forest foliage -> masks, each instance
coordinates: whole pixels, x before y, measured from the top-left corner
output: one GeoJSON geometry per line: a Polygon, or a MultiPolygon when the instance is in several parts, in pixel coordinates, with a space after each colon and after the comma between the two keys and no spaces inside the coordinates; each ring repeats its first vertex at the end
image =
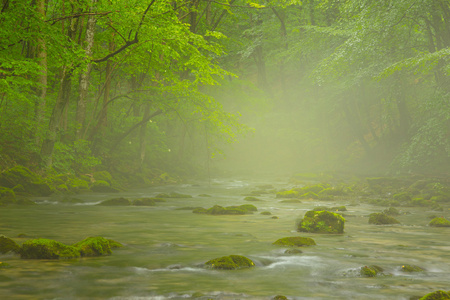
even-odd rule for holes
{"type": "Polygon", "coordinates": [[[105,169],[111,172],[160,174],[166,171],[182,176],[204,171],[223,154],[228,156],[229,166],[271,170],[345,170],[367,172],[413,172],[448,174],[450,159],[450,2],[443,0],[396,1],[354,0],[291,0],[257,1],[233,0],[146,1],[102,0],[0,0],[0,170],[19,164],[44,172],[84,174],[105,169]],[[229,144],[240,141],[233,150],[229,144]]]}

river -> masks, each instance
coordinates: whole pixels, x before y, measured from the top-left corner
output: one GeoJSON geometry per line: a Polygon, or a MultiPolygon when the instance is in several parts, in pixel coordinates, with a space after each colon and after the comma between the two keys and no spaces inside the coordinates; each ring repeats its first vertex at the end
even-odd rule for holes
{"type": "MultiPolygon", "coordinates": [[[[9,206],[0,208],[0,234],[13,238],[20,244],[27,238],[16,238],[21,233],[28,237],[53,239],[70,245],[89,236],[101,236],[121,242],[125,247],[114,250],[111,256],[65,260],[26,260],[12,254],[0,255],[0,261],[8,263],[12,268],[0,269],[0,299],[265,299],[271,299],[278,294],[293,299],[413,299],[439,289],[450,290],[450,253],[449,228],[428,227],[429,215],[437,213],[418,208],[399,208],[404,213],[397,218],[402,224],[387,226],[368,225],[368,214],[385,209],[361,203],[356,199],[346,199],[339,202],[304,200],[300,203],[282,203],[272,194],[257,196],[263,201],[255,202],[244,201],[244,196],[261,184],[271,184],[276,188],[287,188],[286,180],[214,179],[210,182],[204,182],[138,189],[118,194],[86,194],[73,196],[83,202],[76,204],[62,203],[57,196],[34,199],[40,204],[33,206],[9,206]],[[295,231],[295,222],[316,205],[336,206],[345,204],[348,210],[343,213],[346,220],[344,235],[299,233],[295,231]],[[93,205],[117,196],[133,198],[149,197],[168,192],[176,192],[192,195],[192,198],[171,198],[154,206],[147,207],[123,206],[109,207],[93,205]],[[245,255],[255,262],[257,267],[232,271],[204,269],[202,265],[208,260],[231,254],[245,255]],[[251,203],[257,207],[259,212],[249,215],[223,216],[200,215],[178,208],[239,205],[251,203]],[[304,248],[300,254],[284,254],[285,249],[271,244],[278,239],[290,236],[312,237],[318,245],[304,248]],[[360,276],[359,269],[367,265],[378,265],[384,269],[386,276],[368,278],[360,276]],[[427,270],[419,273],[403,273],[400,267],[405,264],[417,265],[427,270]],[[262,215],[261,211],[268,211],[272,215],[262,215]],[[212,197],[199,197],[207,193],[212,197]]],[[[449,209],[439,214],[449,218],[449,209]]]]}

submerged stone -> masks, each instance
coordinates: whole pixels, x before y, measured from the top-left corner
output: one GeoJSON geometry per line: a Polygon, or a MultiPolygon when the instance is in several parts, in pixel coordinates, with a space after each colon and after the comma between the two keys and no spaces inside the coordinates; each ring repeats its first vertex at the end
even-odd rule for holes
{"type": "Polygon", "coordinates": [[[73,258],[80,257],[80,253],[78,249],[72,246],[68,246],[59,242],[53,240],[47,239],[32,239],[24,242],[20,250],[21,258],[28,259],[56,259],[73,258]]]}
{"type": "Polygon", "coordinates": [[[428,225],[434,227],[450,227],[450,221],[449,221],[443,217],[437,217],[433,219],[432,219],[428,225]]]}
{"type": "Polygon", "coordinates": [[[315,241],[311,238],[303,237],[287,237],[279,239],[272,244],[274,245],[283,246],[296,247],[309,246],[316,245],[315,241]]]}
{"type": "Polygon", "coordinates": [[[73,245],[76,249],[80,252],[81,256],[96,256],[109,255],[112,253],[110,245],[110,241],[102,237],[89,237],[73,245]]]}
{"type": "Polygon", "coordinates": [[[383,213],[373,213],[369,215],[369,218],[368,222],[369,224],[380,225],[397,224],[401,223],[399,221],[394,218],[383,213]]]}
{"type": "Polygon", "coordinates": [[[3,254],[10,252],[18,253],[20,248],[18,244],[13,240],[5,236],[1,235],[0,236],[0,253],[3,254]]]}
{"type": "Polygon", "coordinates": [[[339,214],[327,211],[307,211],[303,219],[299,222],[297,230],[301,232],[324,233],[340,234],[344,232],[345,219],[339,214]]]}
{"type": "Polygon", "coordinates": [[[205,264],[206,265],[214,269],[232,270],[252,267],[255,266],[254,262],[246,257],[245,256],[237,255],[229,255],[231,256],[226,256],[207,261],[205,264]]]}

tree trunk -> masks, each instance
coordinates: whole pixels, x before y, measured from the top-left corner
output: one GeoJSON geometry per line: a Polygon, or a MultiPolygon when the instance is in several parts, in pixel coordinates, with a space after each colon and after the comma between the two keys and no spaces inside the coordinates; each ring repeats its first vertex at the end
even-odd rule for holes
{"type": "Polygon", "coordinates": [[[49,168],[52,166],[53,158],[52,158],[54,146],[57,140],[58,131],[60,127],[61,121],[63,117],[64,111],[69,101],[70,92],[71,88],[71,70],[68,70],[68,67],[64,67],[61,81],[60,90],[59,89],[57,100],[50,118],[49,123],[48,129],[46,137],[43,142],[41,149],[40,155],[43,162],[45,168],[49,168]]]}
{"type": "MultiPolygon", "coordinates": [[[[47,52],[46,41],[42,38],[38,36],[37,43],[37,56],[40,65],[42,69],[40,74],[38,78],[39,87],[36,93],[37,95],[37,99],[35,105],[35,119],[36,123],[35,134],[35,141],[36,145],[40,144],[41,133],[40,131],[41,125],[44,115],[46,102],[47,88],[48,79],[47,60],[47,52]]],[[[38,13],[42,18],[43,22],[45,19],[45,0],[37,0],[36,5],[36,9],[38,13]]]]}
{"type": "MultiPolygon", "coordinates": [[[[78,97],[76,116],[76,138],[81,140],[85,128],[86,110],[87,100],[86,100],[88,92],[90,74],[92,66],[90,59],[92,57],[94,41],[95,30],[96,20],[95,16],[92,15],[88,16],[86,30],[86,47],[85,51],[87,60],[89,60],[84,71],[80,74],[79,99],[78,97]]],[[[98,0],[92,0],[92,5],[93,7],[98,0]]],[[[90,10],[92,12],[92,6],[90,10]]]]}

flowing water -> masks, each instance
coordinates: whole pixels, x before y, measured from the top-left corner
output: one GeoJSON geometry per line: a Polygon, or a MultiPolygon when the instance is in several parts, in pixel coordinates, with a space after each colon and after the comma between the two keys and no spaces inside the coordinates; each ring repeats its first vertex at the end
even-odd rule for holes
{"type": "MultiPolygon", "coordinates": [[[[116,194],[95,194],[77,195],[83,202],[79,204],[63,204],[57,196],[36,199],[39,205],[28,207],[1,207],[0,212],[0,234],[13,238],[20,244],[27,238],[14,238],[24,233],[29,237],[54,239],[69,245],[90,236],[101,236],[121,242],[125,247],[113,250],[112,256],[63,260],[26,260],[11,254],[0,256],[0,261],[8,263],[12,268],[0,269],[0,299],[265,299],[271,299],[277,295],[284,295],[291,299],[413,299],[439,289],[450,290],[450,254],[449,229],[428,227],[429,217],[433,213],[420,208],[404,208],[408,213],[397,217],[402,225],[378,226],[368,224],[368,214],[381,211],[383,208],[358,203],[357,199],[346,199],[338,203],[308,200],[296,204],[282,203],[272,194],[258,196],[262,202],[244,202],[244,196],[261,184],[269,183],[278,188],[288,188],[284,181],[228,180],[214,180],[211,182],[148,188],[116,194]],[[343,235],[323,235],[295,232],[295,222],[316,205],[347,205],[345,231],[343,235]],[[174,198],[150,207],[116,207],[94,206],[101,201],[120,196],[132,198],[152,197],[159,193],[172,191],[192,195],[193,198],[174,198]],[[249,203],[256,205],[259,211],[251,215],[223,216],[200,215],[176,208],[240,205],[249,203]],[[232,254],[247,256],[255,262],[257,267],[232,271],[204,269],[202,265],[208,260],[232,254]],[[271,245],[277,239],[290,236],[312,237],[318,245],[302,248],[303,254],[285,255],[286,248],[271,245]],[[386,276],[371,278],[360,277],[359,269],[367,265],[377,265],[384,268],[386,276]],[[417,265],[427,270],[419,273],[403,273],[400,267],[405,264],[417,265]],[[261,215],[261,211],[269,211],[273,215],[261,215]],[[207,193],[212,197],[199,197],[207,193]]],[[[449,211],[447,207],[441,214],[448,218],[449,211]]]]}

